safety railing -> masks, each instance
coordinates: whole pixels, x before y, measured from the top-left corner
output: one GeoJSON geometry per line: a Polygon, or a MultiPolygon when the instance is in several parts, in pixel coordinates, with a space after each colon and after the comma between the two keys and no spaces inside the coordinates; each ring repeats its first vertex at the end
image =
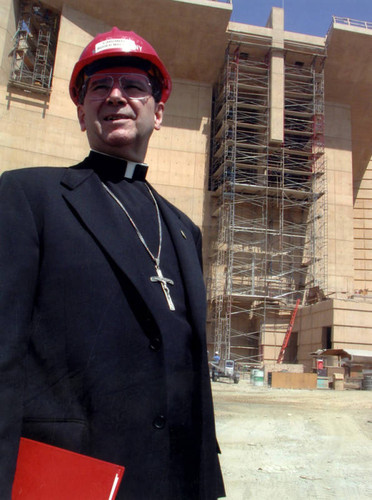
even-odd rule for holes
{"type": "Polygon", "coordinates": [[[331,27],[335,24],[340,24],[352,27],[355,27],[365,29],[372,30],[372,22],[357,20],[352,19],[348,18],[333,16],[333,21],[331,27]]]}

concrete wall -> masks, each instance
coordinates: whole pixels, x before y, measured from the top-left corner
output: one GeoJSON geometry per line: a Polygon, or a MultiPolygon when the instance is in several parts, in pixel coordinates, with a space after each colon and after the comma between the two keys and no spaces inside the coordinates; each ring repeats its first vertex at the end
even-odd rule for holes
{"type": "Polygon", "coordinates": [[[279,8],[274,7],[271,12],[271,15],[268,21],[268,25],[272,28],[272,51],[270,57],[270,116],[269,139],[269,143],[282,143],[284,138],[284,124],[283,120],[284,112],[284,54],[283,50],[284,46],[284,10],[279,8]]]}
{"type": "Polygon", "coordinates": [[[327,176],[328,218],[328,292],[330,297],[346,297],[354,291],[354,232],[353,223],[353,177],[351,131],[350,110],[348,106],[327,102],[325,116],[325,145],[327,176]]]}
{"type": "Polygon", "coordinates": [[[13,45],[12,38],[14,34],[16,22],[15,18],[15,14],[13,6],[13,0],[0,0],[0,86],[4,85],[8,80],[11,62],[11,58],[8,56],[11,51],[13,45]]]}
{"type": "Polygon", "coordinates": [[[177,206],[187,213],[198,225],[203,226],[205,218],[204,207],[204,198],[207,186],[209,165],[208,160],[212,90],[211,86],[184,81],[175,81],[171,97],[166,106],[165,118],[161,131],[153,135],[148,153],[147,160],[151,167],[149,171],[149,179],[160,193],[177,206]]]}
{"type": "Polygon", "coordinates": [[[359,186],[354,204],[354,253],[355,279],[354,283],[355,293],[366,295],[372,295],[372,162],[369,162],[359,186]]]}
{"type": "Polygon", "coordinates": [[[337,299],[327,300],[310,306],[304,307],[299,309],[293,330],[299,332],[298,343],[298,362],[303,364],[307,370],[311,369],[312,363],[310,353],[325,347],[322,343],[323,329],[327,327],[332,327],[332,348],[337,349],[345,349],[349,348],[358,349],[370,349],[372,341],[372,312],[371,301],[361,298],[358,300],[337,299]]]}
{"type": "Polygon", "coordinates": [[[334,300],[333,327],[333,337],[334,343],[332,347],[336,349],[345,349],[349,348],[358,349],[370,349],[372,340],[372,310],[371,303],[361,299],[361,301],[351,300],[334,300]]]}
{"type": "Polygon", "coordinates": [[[298,311],[293,330],[298,332],[298,351],[297,356],[298,362],[303,364],[307,372],[312,369],[312,359],[309,354],[322,347],[322,339],[323,327],[331,326],[333,323],[333,300],[327,300],[310,306],[301,308],[298,311]]]}

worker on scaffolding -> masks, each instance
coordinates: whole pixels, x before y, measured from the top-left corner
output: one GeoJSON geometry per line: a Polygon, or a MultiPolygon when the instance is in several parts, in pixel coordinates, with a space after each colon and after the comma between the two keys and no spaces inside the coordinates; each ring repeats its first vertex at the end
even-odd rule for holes
{"type": "Polygon", "coordinates": [[[125,466],[125,473],[117,498],[129,500],[213,500],[224,495],[224,491],[217,450],[205,335],[205,291],[201,269],[201,231],[182,213],[158,194],[145,180],[147,166],[144,161],[151,133],[161,127],[165,104],[171,92],[171,80],[167,70],[151,45],[137,34],[113,28],[110,32],[97,35],[84,50],[72,73],[69,92],[76,106],[81,130],[86,132],[92,151],[83,162],[71,168],[43,168],[21,169],[3,174],[0,184],[0,494],[2,500],[10,500],[19,442],[22,436],[125,466]]]}

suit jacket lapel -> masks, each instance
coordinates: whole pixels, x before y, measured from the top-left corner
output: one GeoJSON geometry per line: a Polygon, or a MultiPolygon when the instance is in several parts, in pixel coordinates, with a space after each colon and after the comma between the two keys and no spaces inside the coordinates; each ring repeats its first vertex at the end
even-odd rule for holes
{"type": "Polygon", "coordinates": [[[139,254],[135,238],[124,238],[126,233],[132,234],[133,229],[126,217],[120,211],[110,197],[105,191],[99,179],[91,169],[68,169],[62,179],[62,195],[76,215],[79,220],[88,230],[99,244],[110,256],[116,264],[131,281],[141,295],[144,301],[158,323],[156,296],[152,293],[153,285],[149,278],[145,279],[138,271],[138,262],[135,257],[139,254]]]}

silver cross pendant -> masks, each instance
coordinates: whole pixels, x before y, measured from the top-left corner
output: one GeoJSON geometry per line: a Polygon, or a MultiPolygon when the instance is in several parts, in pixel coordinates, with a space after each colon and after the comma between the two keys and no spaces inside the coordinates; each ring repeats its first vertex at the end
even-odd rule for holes
{"type": "Polygon", "coordinates": [[[174,311],[175,307],[171,297],[169,287],[168,289],[168,284],[170,285],[174,285],[174,283],[171,279],[164,277],[162,272],[159,266],[157,264],[155,267],[157,274],[157,276],[150,277],[151,282],[156,282],[160,283],[164,294],[168,304],[170,310],[174,311]]]}

